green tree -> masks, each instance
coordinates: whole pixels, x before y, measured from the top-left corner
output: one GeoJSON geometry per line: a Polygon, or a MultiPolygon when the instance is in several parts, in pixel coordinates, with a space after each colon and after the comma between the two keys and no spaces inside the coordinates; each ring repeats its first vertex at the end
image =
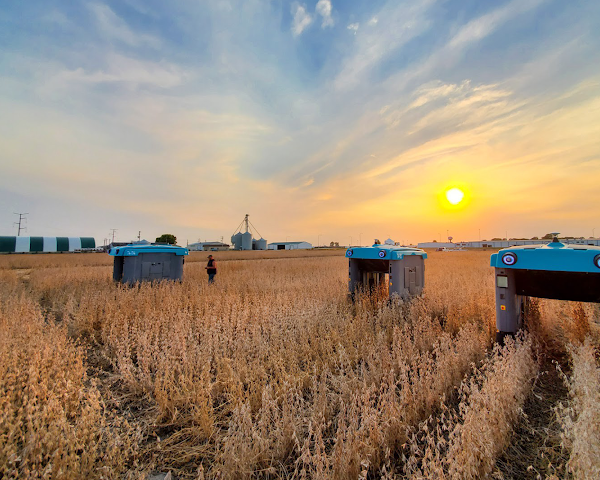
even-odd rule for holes
{"type": "Polygon", "coordinates": [[[162,234],[161,236],[156,238],[156,243],[164,243],[172,245],[174,245],[178,242],[175,236],[171,234],[162,234]]]}

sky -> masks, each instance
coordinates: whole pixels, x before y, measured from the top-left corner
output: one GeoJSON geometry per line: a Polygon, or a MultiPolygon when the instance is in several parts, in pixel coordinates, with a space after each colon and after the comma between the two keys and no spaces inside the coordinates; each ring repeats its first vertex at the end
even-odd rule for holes
{"type": "Polygon", "coordinates": [[[152,240],[165,232],[176,235],[180,243],[229,239],[247,213],[259,236],[271,242],[305,240],[312,243],[369,244],[376,238],[412,243],[454,236],[455,241],[542,235],[554,231],[573,236],[600,236],[600,2],[579,0],[318,0],[300,1],[276,0],[118,0],[108,1],[6,0],[0,9],[0,235],[16,235],[16,213],[28,213],[26,236],[93,236],[100,245],[116,229],[115,240],[127,241],[139,236],[152,240]],[[449,205],[443,193],[450,188],[461,188],[466,196],[458,206],[449,205]]]}

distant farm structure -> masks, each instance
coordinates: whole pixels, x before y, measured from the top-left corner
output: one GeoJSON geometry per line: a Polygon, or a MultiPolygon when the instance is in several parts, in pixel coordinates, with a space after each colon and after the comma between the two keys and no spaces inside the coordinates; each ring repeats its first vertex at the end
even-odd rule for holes
{"type": "Polygon", "coordinates": [[[268,244],[268,250],[284,250],[305,249],[309,249],[313,248],[312,244],[308,242],[304,241],[297,241],[289,242],[276,242],[268,244]]]}
{"type": "Polygon", "coordinates": [[[93,251],[96,247],[95,239],[91,237],[36,237],[14,236],[0,236],[0,253],[53,253],[70,252],[93,251]]]}
{"type": "Polygon", "coordinates": [[[187,247],[189,251],[226,251],[230,249],[230,245],[222,242],[196,242],[188,245],[187,247]]]}
{"type": "Polygon", "coordinates": [[[255,231],[257,235],[260,235],[255,227],[251,223],[249,220],[249,216],[247,213],[243,220],[234,233],[231,238],[232,245],[234,250],[267,250],[267,241],[262,236],[258,239],[253,238],[250,226],[255,231]],[[242,232],[243,227],[245,231],[242,232]]]}

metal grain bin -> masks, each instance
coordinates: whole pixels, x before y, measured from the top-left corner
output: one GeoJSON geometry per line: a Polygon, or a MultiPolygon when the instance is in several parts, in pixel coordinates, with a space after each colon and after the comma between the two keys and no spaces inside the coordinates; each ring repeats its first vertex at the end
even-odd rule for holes
{"type": "Polygon", "coordinates": [[[242,236],[241,232],[237,232],[239,233],[234,234],[231,238],[232,245],[234,250],[241,250],[242,248],[242,236]]]}
{"type": "Polygon", "coordinates": [[[267,250],[267,241],[263,238],[259,238],[261,239],[256,240],[256,250],[267,250]]]}
{"type": "Polygon", "coordinates": [[[242,240],[241,249],[244,250],[252,250],[252,234],[248,232],[242,233],[242,237],[241,235],[242,240]]]}

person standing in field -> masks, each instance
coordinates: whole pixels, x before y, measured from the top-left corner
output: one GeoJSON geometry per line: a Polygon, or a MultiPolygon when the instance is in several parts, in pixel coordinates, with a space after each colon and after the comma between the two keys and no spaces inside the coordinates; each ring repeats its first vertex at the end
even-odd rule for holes
{"type": "Polygon", "coordinates": [[[210,284],[214,283],[214,278],[217,272],[217,264],[212,255],[208,255],[208,262],[206,267],[204,268],[207,270],[208,276],[208,283],[210,284]]]}

